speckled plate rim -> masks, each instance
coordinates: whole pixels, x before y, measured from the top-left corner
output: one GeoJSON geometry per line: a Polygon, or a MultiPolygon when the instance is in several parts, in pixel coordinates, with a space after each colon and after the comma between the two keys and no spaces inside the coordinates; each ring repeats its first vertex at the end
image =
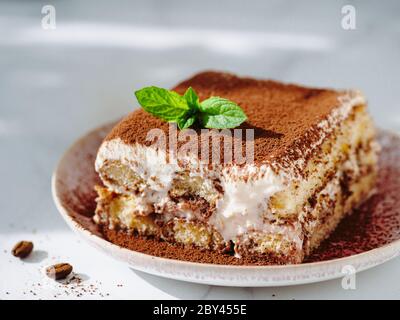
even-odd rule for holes
{"type": "Polygon", "coordinates": [[[270,287],[296,285],[325,281],[345,277],[350,270],[360,272],[381,264],[390,260],[400,255],[400,239],[391,243],[375,249],[351,256],[331,260],[294,265],[270,266],[241,266],[221,265],[183,261],[153,256],[124,248],[114,244],[90,232],[73,219],[67,209],[61,202],[56,182],[62,164],[68,154],[76,144],[87,138],[90,133],[102,129],[100,127],[81,137],[64,153],[53,173],[51,186],[53,199],[58,210],[63,218],[72,230],[94,247],[118,260],[124,262],[131,268],[147,273],[167,278],[184,281],[209,285],[240,287],[270,287]]]}

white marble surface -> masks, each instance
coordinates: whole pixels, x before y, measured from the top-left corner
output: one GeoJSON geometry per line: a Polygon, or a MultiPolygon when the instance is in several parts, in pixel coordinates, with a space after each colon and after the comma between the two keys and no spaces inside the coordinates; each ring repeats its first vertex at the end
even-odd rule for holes
{"type": "Polygon", "coordinates": [[[159,1],[111,2],[101,1],[1,1],[0,6],[0,175],[0,299],[15,298],[107,298],[133,299],[230,298],[239,299],[400,298],[399,259],[357,275],[356,290],[342,290],[340,280],[302,286],[278,288],[229,288],[198,285],[164,279],[134,271],[83,244],[67,227],[55,209],[50,195],[50,179],[52,171],[64,150],[83,133],[111,119],[116,119],[136,106],[132,90],[151,84],[168,87],[198,70],[215,68],[249,75],[322,86],[361,88],[369,98],[371,111],[380,127],[400,130],[400,114],[397,95],[400,91],[399,72],[400,41],[400,3],[396,1],[332,1],[324,5],[319,1],[226,1],[159,1]],[[83,280],[81,284],[64,287],[47,280],[42,271],[45,266],[58,261],[69,261],[83,280]],[[33,240],[38,251],[24,263],[10,255],[10,248],[20,239],[33,240]],[[357,30],[348,31],[341,29],[341,6],[352,3],[357,11],[357,30]],[[46,31],[41,28],[41,9],[44,4],[53,4],[56,9],[57,30],[46,31]]]}

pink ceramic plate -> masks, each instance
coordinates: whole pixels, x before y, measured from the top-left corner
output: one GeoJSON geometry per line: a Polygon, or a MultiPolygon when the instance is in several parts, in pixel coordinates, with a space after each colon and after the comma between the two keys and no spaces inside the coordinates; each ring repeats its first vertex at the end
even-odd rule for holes
{"type": "Polygon", "coordinates": [[[154,256],[120,247],[105,240],[96,228],[91,219],[95,206],[94,200],[96,196],[92,186],[100,182],[94,170],[94,161],[97,150],[102,140],[114,124],[109,124],[95,130],[84,136],[73,144],[63,156],[53,175],[52,184],[53,197],[57,207],[64,219],[75,232],[95,247],[112,256],[127,263],[130,267],[145,272],[169,278],[213,285],[238,286],[280,286],[309,283],[341,277],[350,270],[362,271],[385,262],[397,256],[400,250],[400,136],[384,131],[380,133],[379,140],[383,148],[380,161],[380,171],[377,192],[373,197],[351,216],[345,219],[331,237],[305,263],[298,265],[272,266],[246,266],[218,265],[183,261],[154,256]]]}

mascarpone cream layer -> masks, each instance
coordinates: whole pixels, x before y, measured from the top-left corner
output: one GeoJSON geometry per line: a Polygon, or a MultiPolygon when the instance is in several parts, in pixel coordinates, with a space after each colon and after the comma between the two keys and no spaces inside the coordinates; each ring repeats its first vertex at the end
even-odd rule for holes
{"type": "MultiPolygon", "coordinates": [[[[102,168],[111,161],[117,161],[134,173],[145,184],[140,193],[140,207],[144,215],[155,206],[162,206],[170,201],[168,193],[177,174],[184,171],[193,176],[198,176],[202,178],[204,184],[212,186],[214,180],[218,179],[224,191],[216,201],[216,209],[208,221],[222,236],[227,241],[234,239],[250,231],[257,231],[281,234],[301,245],[300,230],[299,226],[273,225],[264,222],[263,218],[268,211],[269,199],[275,194],[283,190],[290,184],[292,180],[299,179],[298,170],[305,165],[303,156],[291,165],[280,168],[278,163],[267,163],[259,165],[252,164],[241,166],[230,165],[230,166],[215,165],[211,168],[207,165],[201,164],[198,159],[193,157],[186,159],[184,167],[178,165],[176,159],[167,158],[166,151],[138,144],[127,144],[118,138],[110,140],[104,141],[99,150],[96,160],[95,167],[106,186],[111,190],[118,193],[127,193],[126,188],[114,182],[113,177],[107,176],[102,168]]],[[[338,98],[340,104],[327,119],[320,122],[318,127],[321,132],[321,139],[308,148],[307,152],[312,152],[324,141],[325,137],[339,125],[349,114],[354,106],[365,103],[364,97],[358,91],[348,91],[338,98]]],[[[190,212],[186,212],[188,219],[192,216],[190,212]]]]}

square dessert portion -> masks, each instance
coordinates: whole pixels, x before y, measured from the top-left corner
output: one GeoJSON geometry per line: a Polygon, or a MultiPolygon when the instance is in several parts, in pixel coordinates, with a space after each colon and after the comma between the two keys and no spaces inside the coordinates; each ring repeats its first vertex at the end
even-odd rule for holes
{"type": "MultiPolygon", "coordinates": [[[[168,142],[171,134],[170,125],[140,109],[130,114],[114,127],[99,149],[95,166],[105,186],[96,186],[98,194],[95,220],[109,240],[122,245],[129,239],[134,242],[136,237],[150,237],[179,246],[191,246],[235,256],[239,259],[250,256],[271,264],[300,263],[329,236],[343,218],[368,197],[374,188],[378,147],[375,141],[375,128],[367,112],[365,98],[360,92],[351,90],[341,91],[310,88],[271,81],[237,77],[231,74],[215,72],[202,72],[172,89],[182,95],[188,87],[194,88],[201,100],[214,96],[219,96],[235,102],[243,109],[249,119],[238,128],[254,130],[254,153],[250,163],[203,161],[198,153],[192,153],[182,161],[175,161],[167,149],[156,147],[148,141],[148,132],[155,127],[165,132],[168,142]]],[[[205,133],[195,126],[192,131],[201,142],[205,133]]]]}

